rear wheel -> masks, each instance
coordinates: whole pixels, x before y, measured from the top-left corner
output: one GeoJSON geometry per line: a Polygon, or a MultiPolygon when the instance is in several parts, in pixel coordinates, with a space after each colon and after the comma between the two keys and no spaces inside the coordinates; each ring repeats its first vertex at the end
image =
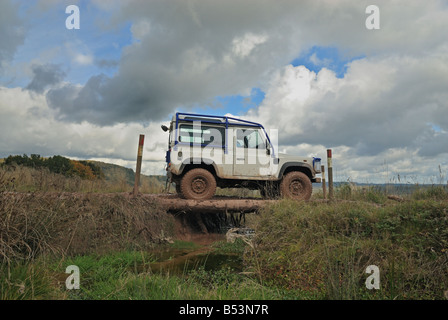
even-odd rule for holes
{"type": "Polygon", "coordinates": [[[280,184],[280,189],[282,196],[286,198],[290,198],[298,200],[309,200],[311,196],[312,192],[312,184],[310,180],[306,174],[297,171],[293,171],[285,175],[282,180],[280,184]]]}
{"type": "Polygon", "coordinates": [[[181,192],[186,199],[203,200],[210,199],[215,194],[216,186],[216,180],[214,176],[210,172],[205,169],[200,168],[196,168],[187,172],[183,177],[180,184],[180,188],[181,192]]]}

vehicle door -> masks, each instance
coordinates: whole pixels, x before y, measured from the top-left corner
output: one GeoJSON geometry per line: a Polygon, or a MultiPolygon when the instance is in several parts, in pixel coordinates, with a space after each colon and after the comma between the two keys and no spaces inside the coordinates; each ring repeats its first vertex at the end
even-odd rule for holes
{"type": "Polygon", "coordinates": [[[261,178],[270,176],[271,172],[270,168],[271,164],[271,157],[266,148],[266,141],[260,127],[241,127],[235,129],[234,134],[235,134],[234,145],[234,159],[233,174],[237,176],[241,176],[261,178]]]}

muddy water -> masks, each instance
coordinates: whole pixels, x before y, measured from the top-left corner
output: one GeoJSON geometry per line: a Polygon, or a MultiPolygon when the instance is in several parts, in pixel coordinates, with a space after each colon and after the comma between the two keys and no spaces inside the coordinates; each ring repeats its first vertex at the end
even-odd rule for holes
{"type": "Polygon", "coordinates": [[[188,240],[196,245],[192,248],[165,248],[151,252],[153,258],[156,262],[150,264],[151,272],[175,274],[181,275],[191,270],[202,268],[207,271],[223,269],[224,268],[230,268],[236,272],[242,271],[242,260],[240,255],[233,253],[220,253],[214,252],[212,246],[215,241],[225,241],[225,235],[219,234],[208,234],[206,235],[197,235],[193,236],[188,240]]]}

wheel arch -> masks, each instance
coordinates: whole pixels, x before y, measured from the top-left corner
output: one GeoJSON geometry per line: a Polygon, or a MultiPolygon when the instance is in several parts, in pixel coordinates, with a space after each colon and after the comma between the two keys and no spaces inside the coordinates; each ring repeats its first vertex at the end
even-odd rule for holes
{"type": "Polygon", "coordinates": [[[301,172],[307,175],[307,176],[312,182],[313,178],[312,172],[308,165],[302,162],[289,162],[284,164],[283,164],[280,170],[279,175],[279,179],[282,179],[283,177],[284,176],[290,172],[295,171],[301,172]]]}
{"type": "Polygon", "coordinates": [[[180,167],[179,173],[180,172],[179,176],[180,178],[184,175],[189,171],[196,168],[202,168],[207,170],[211,172],[214,176],[217,181],[219,178],[217,174],[217,170],[216,165],[215,163],[210,161],[209,165],[202,159],[196,159],[190,158],[192,159],[185,159],[180,167]]]}

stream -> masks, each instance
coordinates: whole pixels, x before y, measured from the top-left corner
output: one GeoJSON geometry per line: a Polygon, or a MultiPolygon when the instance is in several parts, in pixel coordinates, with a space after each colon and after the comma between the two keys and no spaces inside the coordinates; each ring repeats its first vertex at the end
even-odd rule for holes
{"type": "Polygon", "coordinates": [[[217,251],[213,248],[213,244],[218,241],[226,241],[225,234],[207,234],[203,235],[195,235],[189,242],[194,244],[193,246],[184,248],[168,247],[161,249],[157,249],[151,252],[155,262],[150,264],[151,271],[157,273],[165,273],[182,275],[191,270],[202,268],[206,271],[211,271],[229,268],[236,272],[241,272],[243,268],[241,255],[237,253],[231,252],[230,253],[217,251]]]}

